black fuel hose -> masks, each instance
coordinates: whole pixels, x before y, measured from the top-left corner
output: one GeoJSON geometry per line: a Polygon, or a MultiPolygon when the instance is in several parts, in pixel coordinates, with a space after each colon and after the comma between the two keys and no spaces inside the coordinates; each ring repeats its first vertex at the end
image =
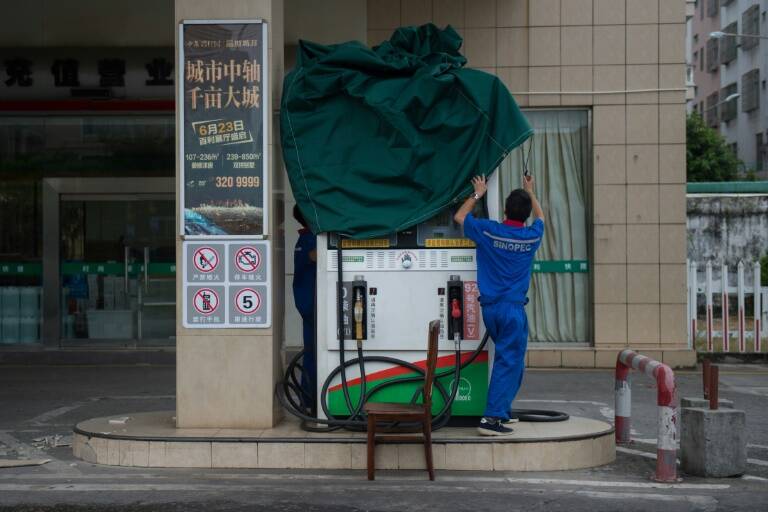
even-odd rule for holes
{"type": "MultiPolygon", "coordinates": [[[[335,368],[326,379],[321,389],[320,404],[328,419],[320,419],[309,415],[290,397],[290,392],[298,393],[291,383],[292,377],[299,367],[298,362],[303,354],[303,349],[293,357],[287,368],[284,379],[278,383],[276,391],[278,399],[288,412],[302,420],[302,428],[312,432],[327,432],[343,428],[357,431],[365,428],[366,424],[363,417],[357,417],[360,411],[356,407],[352,414],[345,418],[333,416],[327,409],[327,393],[333,378],[340,373],[344,373],[340,367],[335,368]],[[326,425],[325,427],[316,427],[311,424],[326,425]]],[[[457,393],[460,372],[475,361],[487,344],[490,335],[486,332],[481,342],[475,350],[470,353],[469,357],[463,358],[460,352],[455,355],[457,363],[451,371],[439,373],[435,377],[434,386],[444,400],[443,408],[433,418],[433,430],[446,426],[450,419],[450,409],[457,393]],[[455,373],[454,384],[449,394],[439,379],[451,374],[455,373]]],[[[363,356],[364,362],[379,362],[403,367],[417,374],[413,376],[384,382],[373,386],[361,395],[363,403],[382,390],[393,385],[424,381],[424,369],[409,362],[388,356],[363,356]]],[[[565,421],[570,417],[567,413],[557,411],[525,409],[512,409],[512,416],[522,421],[531,422],[546,422],[565,421]]],[[[360,363],[354,359],[345,362],[346,367],[360,363]]],[[[421,390],[417,390],[410,402],[415,403],[421,390]]]]}

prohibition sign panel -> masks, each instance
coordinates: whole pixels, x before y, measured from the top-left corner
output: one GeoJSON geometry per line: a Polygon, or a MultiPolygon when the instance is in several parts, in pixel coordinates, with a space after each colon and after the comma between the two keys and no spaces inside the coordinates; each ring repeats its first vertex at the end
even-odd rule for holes
{"type": "Polygon", "coordinates": [[[267,278],[269,267],[269,247],[268,242],[257,242],[244,244],[232,242],[229,246],[229,256],[228,263],[230,283],[237,282],[262,283],[267,282],[267,278]]]}
{"type": "Polygon", "coordinates": [[[184,277],[182,298],[183,324],[184,328],[271,328],[271,278],[270,241],[233,240],[213,243],[209,242],[184,240],[183,245],[182,273],[184,277]]]}

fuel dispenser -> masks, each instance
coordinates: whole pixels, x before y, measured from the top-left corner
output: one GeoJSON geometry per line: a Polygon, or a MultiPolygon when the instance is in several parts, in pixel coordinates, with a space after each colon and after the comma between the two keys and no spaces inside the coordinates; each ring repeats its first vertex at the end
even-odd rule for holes
{"type": "MultiPolygon", "coordinates": [[[[317,248],[317,392],[319,418],[348,418],[360,411],[365,393],[374,401],[407,402],[414,398],[421,386],[420,369],[424,366],[426,355],[426,326],[430,319],[439,318],[441,322],[434,415],[449,407],[452,416],[481,416],[484,410],[487,393],[489,369],[487,346],[480,345],[484,334],[476,276],[476,257],[474,244],[463,236],[462,228],[453,219],[453,211],[449,208],[421,224],[380,239],[354,240],[341,238],[334,234],[319,234],[317,248]]],[[[498,218],[498,181],[495,176],[490,179],[486,201],[478,206],[477,216],[498,218]]]]}

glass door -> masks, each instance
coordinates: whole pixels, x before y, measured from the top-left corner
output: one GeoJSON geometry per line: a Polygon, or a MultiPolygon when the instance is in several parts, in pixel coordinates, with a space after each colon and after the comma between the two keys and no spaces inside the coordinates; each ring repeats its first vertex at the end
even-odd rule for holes
{"type": "Polygon", "coordinates": [[[84,345],[115,345],[131,347],[173,345],[175,341],[175,202],[172,194],[67,194],[60,194],[59,224],[60,228],[60,333],[63,346],[84,345]]]}

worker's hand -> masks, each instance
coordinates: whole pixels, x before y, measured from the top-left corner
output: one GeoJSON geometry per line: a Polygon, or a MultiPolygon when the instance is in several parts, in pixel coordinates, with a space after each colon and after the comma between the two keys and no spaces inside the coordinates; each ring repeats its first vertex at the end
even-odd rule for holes
{"type": "Polygon", "coordinates": [[[477,176],[472,179],[472,184],[474,188],[474,192],[481,198],[486,194],[487,188],[486,178],[483,176],[477,176]]]}
{"type": "Polygon", "coordinates": [[[534,194],[534,181],[533,177],[529,175],[530,176],[524,176],[523,179],[523,189],[527,192],[532,195],[534,194]]]}

